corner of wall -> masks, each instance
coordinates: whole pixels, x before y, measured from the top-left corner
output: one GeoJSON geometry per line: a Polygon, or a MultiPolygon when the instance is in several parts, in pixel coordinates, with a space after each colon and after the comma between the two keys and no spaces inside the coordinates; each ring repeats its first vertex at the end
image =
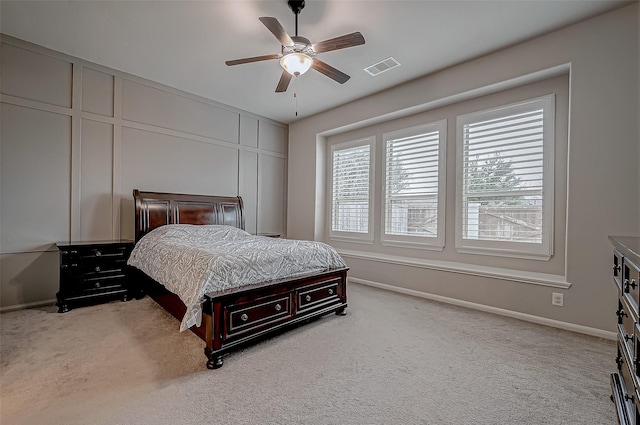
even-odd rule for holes
{"type": "Polygon", "coordinates": [[[326,205],[325,201],[326,183],[326,137],[321,135],[316,135],[316,142],[315,151],[316,159],[315,182],[315,191],[314,240],[319,241],[324,240],[325,230],[325,217],[326,205]]]}

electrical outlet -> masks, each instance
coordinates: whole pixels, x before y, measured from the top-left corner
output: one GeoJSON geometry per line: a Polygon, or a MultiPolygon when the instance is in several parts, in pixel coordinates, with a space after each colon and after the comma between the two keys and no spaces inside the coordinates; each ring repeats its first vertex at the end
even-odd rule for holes
{"type": "Polygon", "coordinates": [[[563,305],[563,294],[561,293],[552,292],[552,305],[562,307],[563,305]]]}

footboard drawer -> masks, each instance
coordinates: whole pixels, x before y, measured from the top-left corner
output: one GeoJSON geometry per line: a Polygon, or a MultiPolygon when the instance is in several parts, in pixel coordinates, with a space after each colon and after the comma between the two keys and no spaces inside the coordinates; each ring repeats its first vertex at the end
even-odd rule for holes
{"type": "Polygon", "coordinates": [[[232,304],[227,307],[227,315],[228,320],[227,337],[232,338],[260,328],[264,328],[269,327],[290,319],[292,315],[291,302],[291,295],[288,293],[272,297],[266,297],[236,304],[232,304]]]}
{"type": "Polygon", "coordinates": [[[312,311],[332,304],[339,304],[340,300],[338,294],[339,279],[333,279],[310,287],[305,287],[297,290],[297,296],[298,308],[297,310],[298,314],[303,314],[308,311],[312,311]]]}

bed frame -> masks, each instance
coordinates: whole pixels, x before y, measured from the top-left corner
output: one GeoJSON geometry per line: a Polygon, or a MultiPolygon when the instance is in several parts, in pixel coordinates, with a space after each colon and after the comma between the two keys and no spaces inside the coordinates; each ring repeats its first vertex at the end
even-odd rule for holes
{"type": "MultiPolygon", "coordinates": [[[[201,326],[189,329],[206,342],[204,352],[207,357],[206,368],[215,369],[223,365],[223,356],[239,346],[244,345],[274,333],[330,313],[343,315],[347,306],[346,291],[347,267],[293,278],[280,279],[209,294],[205,296],[201,326]]],[[[227,197],[134,191],[135,211],[135,242],[150,231],[165,224],[225,224],[244,229],[244,216],[242,199],[238,197],[227,197]]],[[[180,321],[186,312],[186,306],[179,298],[139,270],[133,269],[132,283],[140,293],[147,294],[180,321]]]]}

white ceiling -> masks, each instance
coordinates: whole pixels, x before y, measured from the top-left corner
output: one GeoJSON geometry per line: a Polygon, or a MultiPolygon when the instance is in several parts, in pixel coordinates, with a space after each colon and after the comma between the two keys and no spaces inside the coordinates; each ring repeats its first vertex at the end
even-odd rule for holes
{"type": "Polygon", "coordinates": [[[294,17],[285,0],[145,1],[2,1],[0,5],[0,32],[93,62],[145,78],[263,116],[286,123],[317,113],[584,19],[630,3],[616,0],[487,0],[458,1],[356,0],[308,0],[299,18],[299,34],[315,42],[358,31],[365,35],[366,45],[320,54],[319,58],[352,77],[343,86],[312,70],[300,77],[293,79],[286,94],[274,93],[281,71],[278,61],[273,60],[227,67],[225,60],[276,53],[280,53],[280,43],[257,18],[264,16],[276,17],[291,36],[295,34],[294,17]],[[373,78],[362,69],[390,56],[396,58],[402,65],[373,78]],[[297,91],[297,104],[292,94],[297,91]]]}

